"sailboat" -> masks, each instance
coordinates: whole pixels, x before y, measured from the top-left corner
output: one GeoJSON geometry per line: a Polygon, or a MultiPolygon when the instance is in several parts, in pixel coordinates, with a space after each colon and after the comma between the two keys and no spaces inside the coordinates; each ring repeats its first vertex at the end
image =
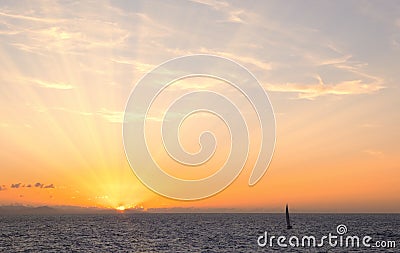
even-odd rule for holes
{"type": "Polygon", "coordinates": [[[286,204],[286,217],[287,229],[292,229],[292,227],[290,223],[290,219],[289,215],[288,204],[286,204]]]}

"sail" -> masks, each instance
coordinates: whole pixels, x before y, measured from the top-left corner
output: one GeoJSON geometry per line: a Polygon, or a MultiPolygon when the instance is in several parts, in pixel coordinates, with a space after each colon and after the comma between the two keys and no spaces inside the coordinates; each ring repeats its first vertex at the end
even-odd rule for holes
{"type": "Polygon", "coordinates": [[[290,223],[290,219],[289,215],[288,204],[286,204],[286,217],[287,229],[291,229],[292,227],[290,223]]]}

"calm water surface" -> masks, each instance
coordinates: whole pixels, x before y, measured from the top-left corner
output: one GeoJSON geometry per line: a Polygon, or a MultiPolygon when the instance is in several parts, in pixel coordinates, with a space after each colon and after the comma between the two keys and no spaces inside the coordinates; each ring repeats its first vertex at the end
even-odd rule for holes
{"type": "Polygon", "coordinates": [[[291,217],[294,224],[293,229],[287,231],[284,214],[144,214],[90,215],[8,216],[0,216],[0,252],[400,252],[400,215],[396,214],[335,214],[293,214],[291,217]],[[278,247],[276,240],[273,247],[268,246],[262,247],[258,246],[257,239],[268,231],[268,236],[298,236],[301,240],[301,236],[315,236],[319,240],[324,235],[332,234],[337,235],[336,227],[341,224],[347,225],[347,233],[343,236],[370,236],[374,239],[370,242],[383,241],[395,241],[397,248],[385,249],[359,247],[361,248],[330,247],[328,241],[323,247],[317,248],[310,247],[288,248],[278,247]]]}

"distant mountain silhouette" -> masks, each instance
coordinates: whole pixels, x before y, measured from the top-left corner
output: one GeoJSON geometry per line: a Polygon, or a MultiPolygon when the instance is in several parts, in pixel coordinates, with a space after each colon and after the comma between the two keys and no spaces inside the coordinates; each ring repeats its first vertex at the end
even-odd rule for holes
{"type": "Polygon", "coordinates": [[[101,213],[99,214],[106,213],[116,213],[116,211],[112,209],[90,208],[71,206],[58,206],[54,207],[44,206],[35,207],[19,205],[14,205],[12,206],[0,206],[0,215],[46,215],[69,214],[94,214],[101,213]]]}
{"type": "Polygon", "coordinates": [[[52,214],[57,214],[58,210],[54,208],[46,206],[35,207],[21,206],[0,206],[0,215],[21,215],[40,214],[47,214],[45,215],[52,214]]]}

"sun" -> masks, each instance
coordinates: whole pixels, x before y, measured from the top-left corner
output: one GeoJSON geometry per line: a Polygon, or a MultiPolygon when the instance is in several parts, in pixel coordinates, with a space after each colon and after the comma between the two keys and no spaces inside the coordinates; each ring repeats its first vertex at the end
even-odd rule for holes
{"type": "Polygon", "coordinates": [[[116,206],[116,210],[121,211],[125,211],[125,206],[121,205],[117,207],[116,206]]]}

